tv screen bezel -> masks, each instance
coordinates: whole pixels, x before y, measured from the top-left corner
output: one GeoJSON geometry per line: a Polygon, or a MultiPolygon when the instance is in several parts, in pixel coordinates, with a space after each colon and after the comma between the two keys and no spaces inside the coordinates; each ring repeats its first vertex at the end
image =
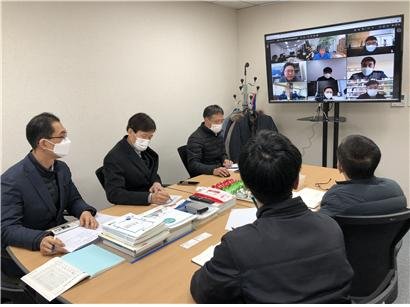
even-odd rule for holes
{"type": "MultiPolygon", "coordinates": [[[[401,36],[399,48],[396,48],[394,62],[394,68],[398,67],[399,71],[398,90],[398,98],[385,99],[363,100],[358,101],[356,100],[324,100],[318,102],[341,103],[343,104],[348,103],[390,103],[401,102],[402,92],[403,68],[403,57],[404,23],[404,14],[400,14],[398,15],[385,16],[366,19],[357,20],[335,24],[325,25],[307,28],[298,29],[287,31],[265,34],[264,37],[265,54],[268,91],[268,102],[271,104],[296,104],[301,103],[306,104],[317,103],[317,100],[279,100],[271,99],[273,96],[271,69],[271,58],[270,49],[267,45],[267,37],[269,36],[303,31],[316,30],[329,27],[339,26],[352,24],[362,22],[368,22],[383,19],[401,17],[401,36]],[[395,65],[398,61],[399,65],[395,65]]],[[[395,71],[394,75],[396,75],[395,71]]]]}

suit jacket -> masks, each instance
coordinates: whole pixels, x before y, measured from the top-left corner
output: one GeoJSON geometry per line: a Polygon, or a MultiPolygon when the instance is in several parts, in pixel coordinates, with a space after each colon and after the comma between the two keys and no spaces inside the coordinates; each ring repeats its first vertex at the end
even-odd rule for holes
{"type": "Polygon", "coordinates": [[[137,154],[132,146],[127,142],[127,136],[121,139],[104,158],[103,172],[104,176],[104,185],[108,201],[114,204],[135,205],[148,205],[149,189],[155,181],[161,183],[159,175],[157,174],[159,161],[158,155],[149,147],[142,153],[150,163],[151,167],[148,167],[142,158],[137,154]]]}
{"type": "Polygon", "coordinates": [[[86,210],[95,215],[96,209],[90,206],[83,200],[71,178],[71,173],[67,165],[62,161],[56,160],[54,164],[54,170],[57,175],[57,181],[59,192],[59,198],[60,204],[58,212],[52,200],[51,196],[41,176],[32,161],[27,156],[22,160],[7,170],[1,177],[1,228],[2,248],[9,245],[26,248],[32,250],[39,250],[40,243],[43,237],[49,233],[46,230],[66,222],[63,216],[63,212],[66,208],[69,214],[79,218],[82,212],[86,210]]]}
{"type": "Polygon", "coordinates": [[[245,225],[227,233],[222,237],[220,245],[216,246],[213,258],[194,274],[191,281],[191,293],[196,303],[341,303],[349,301],[350,284],[353,276],[353,271],[346,257],[343,233],[335,221],[328,216],[310,211],[303,202],[302,198],[298,197],[281,202],[265,205],[257,210],[257,220],[252,224],[245,225]]]}

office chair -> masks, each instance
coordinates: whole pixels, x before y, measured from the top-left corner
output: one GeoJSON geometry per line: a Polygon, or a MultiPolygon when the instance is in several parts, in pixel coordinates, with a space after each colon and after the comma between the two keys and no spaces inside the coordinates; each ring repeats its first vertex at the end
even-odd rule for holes
{"type": "Polygon", "coordinates": [[[96,175],[98,179],[104,190],[105,190],[104,183],[104,178],[103,167],[99,167],[95,172],[96,175]]]}
{"type": "Polygon", "coordinates": [[[193,177],[191,173],[189,172],[188,165],[187,149],[187,145],[182,145],[184,146],[180,146],[177,150],[178,150],[178,153],[186,169],[189,174],[190,177],[193,177]]]}
{"type": "Polygon", "coordinates": [[[398,276],[396,260],[397,250],[396,246],[408,231],[410,227],[410,209],[403,212],[385,215],[371,216],[336,216],[335,219],[343,231],[346,249],[347,257],[355,273],[352,282],[351,294],[353,302],[358,303],[391,303],[397,298],[398,284],[398,276]]]}

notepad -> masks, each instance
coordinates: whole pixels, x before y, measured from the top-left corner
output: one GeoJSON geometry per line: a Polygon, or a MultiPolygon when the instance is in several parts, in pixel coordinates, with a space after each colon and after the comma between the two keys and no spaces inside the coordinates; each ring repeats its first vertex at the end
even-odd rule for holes
{"type": "Polygon", "coordinates": [[[62,257],[55,257],[45,263],[20,279],[49,301],[52,300],[82,280],[88,277],[93,277],[109,269],[125,260],[125,259],[116,255],[93,244],[62,257]]]}

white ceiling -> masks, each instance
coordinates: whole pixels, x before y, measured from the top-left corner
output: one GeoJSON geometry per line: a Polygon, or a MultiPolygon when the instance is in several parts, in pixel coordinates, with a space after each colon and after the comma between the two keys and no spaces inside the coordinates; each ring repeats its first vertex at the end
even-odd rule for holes
{"type": "Polygon", "coordinates": [[[280,1],[284,1],[282,0],[277,0],[275,1],[209,1],[212,3],[222,6],[237,9],[242,9],[251,7],[256,6],[260,6],[269,4],[280,1]]]}

